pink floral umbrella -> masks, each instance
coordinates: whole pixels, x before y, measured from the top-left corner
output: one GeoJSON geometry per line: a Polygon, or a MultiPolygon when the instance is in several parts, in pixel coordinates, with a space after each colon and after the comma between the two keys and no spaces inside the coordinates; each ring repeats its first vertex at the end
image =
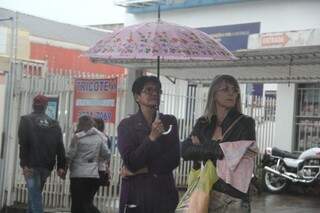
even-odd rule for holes
{"type": "Polygon", "coordinates": [[[235,60],[237,58],[233,54],[217,41],[204,32],[189,27],[181,26],[161,21],[153,22],[134,25],[126,27],[107,35],[106,37],[99,41],[92,47],[86,53],[93,62],[114,64],[123,61],[136,63],[159,59],[162,61],[180,61],[184,62],[189,61],[231,60],[235,60]]]}
{"type": "MultiPolygon", "coordinates": [[[[164,22],[160,20],[160,11],[158,11],[158,16],[159,20],[156,22],[145,23],[126,27],[107,35],[107,36],[98,42],[85,53],[93,62],[100,63],[114,64],[131,63],[142,63],[150,61],[157,61],[157,73],[158,79],[160,74],[160,61],[173,61],[185,63],[192,61],[230,60],[236,60],[235,56],[221,44],[207,34],[198,30],[192,28],[164,22]]],[[[172,125],[170,125],[169,129],[162,134],[167,134],[171,131],[172,125]]]]}

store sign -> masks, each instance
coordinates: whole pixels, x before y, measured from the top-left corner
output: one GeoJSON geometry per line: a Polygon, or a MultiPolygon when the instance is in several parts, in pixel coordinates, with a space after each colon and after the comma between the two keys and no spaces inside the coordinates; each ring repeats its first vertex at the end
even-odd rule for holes
{"type": "Polygon", "coordinates": [[[320,30],[318,29],[311,29],[313,30],[291,31],[287,32],[271,33],[267,33],[250,35],[249,38],[248,49],[272,48],[286,47],[303,46],[320,45],[320,30]]]}
{"type": "Polygon", "coordinates": [[[198,29],[210,35],[211,35],[218,40],[229,50],[233,51],[241,49],[247,49],[248,42],[248,38],[250,34],[255,34],[260,32],[260,24],[261,23],[258,22],[254,23],[250,23],[231,25],[217,26],[213,27],[199,28],[198,29]]]}
{"type": "Polygon", "coordinates": [[[115,123],[116,104],[117,92],[117,78],[110,79],[75,79],[75,87],[73,117],[73,122],[77,122],[80,116],[84,115],[88,115],[96,118],[100,118],[107,122],[115,123]]]}
{"type": "Polygon", "coordinates": [[[283,33],[279,35],[274,35],[266,36],[262,37],[261,41],[261,45],[263,46],[280,45],[284,46],[288,43],[289,39],[288,35],[284,33],[283,33]]]}

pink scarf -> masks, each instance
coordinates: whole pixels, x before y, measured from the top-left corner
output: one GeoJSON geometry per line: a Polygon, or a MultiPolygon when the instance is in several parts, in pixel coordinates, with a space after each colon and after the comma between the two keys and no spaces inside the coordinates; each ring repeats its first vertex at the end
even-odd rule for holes
{"type": "Polygon", "coordinates": [[[254,167],[254,157],[258,152],[258,148],[255,142],[256,141],[243,140],[239,141],[225,142],[219,144],[224,154],[224,158],[217,161],[217,173],[219,177],[232,186],[242,192],[247,193],[250,183],[254,167]]]}

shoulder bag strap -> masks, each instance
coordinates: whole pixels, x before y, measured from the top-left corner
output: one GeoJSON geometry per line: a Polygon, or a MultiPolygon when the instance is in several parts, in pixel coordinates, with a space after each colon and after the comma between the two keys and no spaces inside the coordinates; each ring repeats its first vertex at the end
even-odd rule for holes
{"type": "Polygon", "coordinates": [[[223,140],[225,136],[232,128],[243,116],[244,115],[240,115],[237,119],[233,121],[233,122],[224,133],[222,136],[222,140],[223,140]]]}

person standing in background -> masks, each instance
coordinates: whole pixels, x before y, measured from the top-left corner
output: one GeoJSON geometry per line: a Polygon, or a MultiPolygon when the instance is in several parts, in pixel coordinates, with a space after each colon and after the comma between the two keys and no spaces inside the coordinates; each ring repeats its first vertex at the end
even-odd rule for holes
{"type": "Polygon", "coordinates": [[[27,213],[43,213],[42,195],[42,191],[47,178],[50,174],[57,162],[57,173],[60,178],[65,179],[66,171],[66,160],[61,128],[56,120],[51,119],[45,112],[48,104],[48,97],[41,95],[37,95],[33,100],[33,112],[28,115],[22,116],[20,122],[18,132],[20,151],[19,155],[20,159],[20,165],[23,171],[23,174],[25,178],[28,192],[28,206],[27,213]]]}
{"type": "Polygon", "coordinates": [[[67,155],[70,171],[70,188],[72,204],[71,205],[71,213],[99,213],[99,211],[93,204],[93,199],[99,185],[98,162],[101,160],[107,160],[110,156],[109,151],[106,145],[106,139],[102,133],[94,127],[94,120],[89,116],[85,115],[80,117],[75,135],[72,139],[67,155]]]}
{"type": "MultiPolygon", "coordinates": [[[[99,168],[98,170],[100,178],[100,186],[109,186],[110,184],[110,168],[109,170],[110,164],[110,159],[106,160],[101,159],[100,161],[99,159],[99,168]]],[[[95,126],[106,138],[106,144],[108,147],[111,152],[111,150],[112,146],[111,141],[107,134],[105,132],[105,124],[102,118],[94,118],[95,126]]],[[[99,188],[100,187],[97,187],[97,192],[99,188]]]]}
{"type": "Polygon", "coordinates": [[[103,120],[104,119],[98,118],[93,118],[95,123],[95,127],[102,133],[104,134],[107,139],[107,145],[110,151],[112,148],[112,144],[110,139],[108,135],[108,134],[105,133],[105,124],[103,120]]]}

